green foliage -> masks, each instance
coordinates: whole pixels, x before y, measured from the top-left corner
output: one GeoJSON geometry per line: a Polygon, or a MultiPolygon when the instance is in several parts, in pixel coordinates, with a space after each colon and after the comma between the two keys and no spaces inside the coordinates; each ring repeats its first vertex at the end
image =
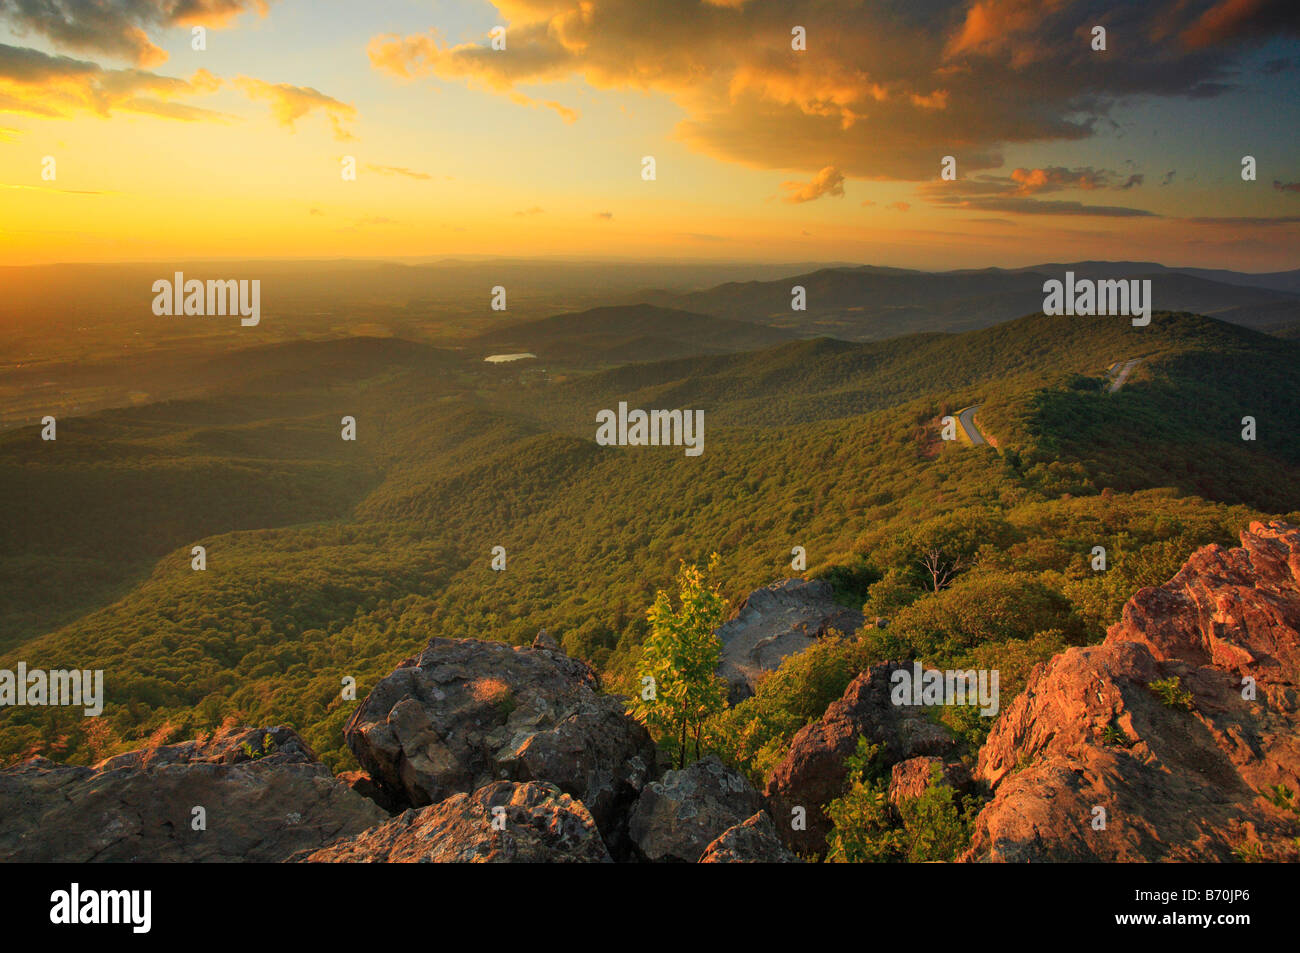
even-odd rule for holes
{"type": "Polygon", "coordinates": [[[1287,785],[1280,783],[1266,789],[1265,796],[1273,805],[1285,811],[1300,814],[1300,802],[1297,801],[1295,793],[1287,785]]]}
{"type": "Polygon", "coordinates": [[[1077,618],[1068,599],[1029,573],[1010,573],[994,570],[965,578],[950,588],[916,602],[900,612],[886,629],[873,635],[881,646],[897,646],[887,657],[906,658],[923,658],[935,664],[960,658],[965,651],[986,643],[1029,639],[1041,631],[1054,630],[1066,633],[1067,640],[1081,640],[1085,629],[1081,620],[1077,618]]]}
{"type": "Polygon", "coordinates": [[[1173,676],[1168,678],[1155,680],[1150,683],[1148,687],[1159,696],[1162,703],[1169,707],[1192,710],[1194,705],[1192,692],[1182,688],[1180,677],[1173,676]]]}
{"type": "Polygon", "coordinates": [[[1267,859],[1262,846],[1258,841],[1245,841],[1233,848],[1233,853],[1239,862],[1246,863],[1263,863],[1267,859]]]}
{"type": "Polygon", "coordinates": [[[825,813],[832,823],[832,831],[828,837],[827,862],[850,863],[899,861],[904,853],[903,832],[899,830],[891,816],[887,793],[887,775],[880,758],[881,747],[859,737],[855,754],[846,759],[846,792],[825,807],[825,813]]]}
{"type": "Polygon", "coordinates": [[[871,587],[867,599],[862,608],[864,616],[868,623],[872,623],[881,618],[888,620],[893,618],[897,612],[910,605],[922,595],[924,591],[909,581],[907,571],[892,566],[877,583],[871,587]]]}
{"type": "Polygon", "coordinates": [[[1099,392],[1105,389],[1106,383],[1105,379],[1076,373],[1071,375],[1065,380],[1064,385],[1067,389],[1075,391],[1090,391],[1099,392]]]}
{"type": "Polygon", "coordinates": [[[937,766],[933,769],[932,782],[920,796],[910,799],[903,799],[897,808],[904,834],[904,856],[909,862],[954,861],[971,841],[975,817],[978,811],[977,801],[974,797],[960,798],[950,786],[940,783],[940,772],[937,766]]]}
{"type": "Polygon", "coordinates": [[[856,607],[860,606],[870,590],[881,579],[881,574],[862,557],[858,557],[850,562],[832,565],[810,574],[813,578],[823,579],[831,584],[837,600],[846,605],[856,607]]]}
{"type": "Polygon", "coordinates": [[[241,743],[241,749],[246,756],[253,760],[259,760],[272,754],[277,750],[277,745],[272,735],[268,733],[261,738],[258,748],[254,749],[248,741],[241,743]]]}
{"type": "Polygon", "coordinates": [[[1114,724],[1107,724],[1101,733],[1100,738],[1102,744],[1106,746],[1128,748],[1133,746],[1133,742],[1124,731],[1114,724]]]}
{"type": "Polygon", "coordinates": [[[648,690],[640,692],[629,705],[629,712],[660,738],[676,742],[678,768],[685,766],[688,735],[694,738],[696,758],[700,753],[700,733],[705,721],[725,707],[725,680],[715,674],[722,646],[714,630],[722,623],[726,603],[716,583],[708,583],[705,576],[714,574],[721,557],[714,553],[705,570],[682,562],[677,577],[677,607],[666,590],[659,590],[646,615],[652,629],[643,646],[638,671],[641,680],[651,679],[648,690]]]}
{"type": "Polygon", "coordinates": [[[933,766],[931,782],[919,797],[903,800],[895,809],[888,801],[888,774],[881,757],[881,748],[860,737],[855,754],[844,761],[847,772],[845,793],[824,809],[834,828],[828,837],[827,861],[844,863],[953,861],[970,842],[978,803],[976,798],[959,798],[951,787],[941,782],[941,772],[937,765],[933,766]]]}
{"type": "Polygon", "coordinates": [[[761,788],[772,768],[785,754],[794,735],[807,724],[820,718],[829,704],[842,696],[850,681],[873,662],[868,645],[862,641],[832,635],[821,639],[805,651],[785,658],[778,669],[761,677],[754,695],[711,718],[705,728],[704,735],[707,747],[747,774],[756,787],[761,788]]]}

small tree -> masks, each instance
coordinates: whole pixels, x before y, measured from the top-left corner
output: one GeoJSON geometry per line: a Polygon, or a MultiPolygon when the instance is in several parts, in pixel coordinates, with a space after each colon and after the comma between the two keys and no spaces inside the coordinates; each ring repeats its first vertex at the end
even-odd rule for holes
{"type": "Polygon", "coordinates": [[[713,554],[705,570],[682,563],[676,578],[680,606],[674,609],[669,592],[660,589],[646,615],[653,629],[644,643],[638,673],[642,683],[639,697],[630,705],[631,714],[659,736],[676,737],[678,745],[677,767],[683,768],[689,733],[695,740],[695,754],[698,759],[700,732],[705,720],[725,707],[724,680],[715,674],[722,646],[714,630],[721,624],[726,603],[716,585],[705,581],[718,565],[720,556],[713,554]]]}
{"type": "Polygon", "coordinates": [[[966,567],[967,561],[965,557],[960,555],[949,557],[941,550],[937,548],[931,548],[921,554],[920,563],[923,569],[929,574],[932,591],[936,593],[947,587],[952,581],[954,577],[966,567]]]}

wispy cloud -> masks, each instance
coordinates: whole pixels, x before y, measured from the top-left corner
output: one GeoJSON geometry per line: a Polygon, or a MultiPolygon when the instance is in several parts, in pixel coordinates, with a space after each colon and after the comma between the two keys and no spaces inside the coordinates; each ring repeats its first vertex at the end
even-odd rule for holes
{"type": "Polygon", "coordinates": [[[84,112],[106,117],[117,111],[146,113],[179,120],[217,119],[224,120],[231,118],[221,113],[177,102],[178,99],[211,94],[221,87],[222,81],[206,70],[199,69],[188,79],[169,77],[138,69],[106,69],[95,63],[27,48],[0,44],[0,112],[14,112],[48,118],[66,118],[84,112]]]}
{"type": "Polygon", "coordinates": [[[231,84],[250,98],[270,103],[273,115],[280,124],[292,130],[295,122],[314,111],[322,111],[328,118],[338,139],[353,139],[344,124],[356,118],[356,108],[313,89],[284,83],[275,84],[242,75],[229,82],[202,68],[186,79],[166,76],[140,69],[107,69],[96,63],[28,48],[0,44],[0,111],[50,118],[67,118],[86,113],[107,117],[119,112],[133,112],[182,121],[232,121],[237,117],[180,101],[212,94],[231,84]]]}
{"type": "Polygon", "coordinates": [[[295,122],[314,111],[320,111],[325,114],[332,126],[336,140],[348,140],[355,138],[343,124],[356,118],[357,111],[352,105],[344,103],[310,87],[301,87],[286,83],[273,83],[247,76],[238,76],[231,82],[251,98],[270,102],[273,117],[283,126],[292,129],[295,122]]]}
{"type": "Polygon", "coordinates": [[[1142,209],[1108,204],[1092,204],[1066,199],[1042,199],[1042,195],[1065,192],[1131,191],[1145,180],[1141,173],[1125,175],[1120,172],[1088,166],[1070,168],[1049,166],[1041,168],[1015,168],[1008,175],[982,174],[955,181],[932,180],[918,188],[918,195],[936,206],[959,209],[1030,215],[1056,215],[1114,217],[1150,217],[1155,214],[1142,209]]]}
{"type": "Polygon", "coordinates": [[[825,195],[844,197],[844,174],[832,166],[825,166],[809,182],[787,181],[780,184],[789,193],[783,200],[788,203],[802,203],[815,200],[825,195]]]}
{"type": "Polygon", "coordinates": [[[366,164],[365,169],[376,174],[388,176],[401,176],[419,180],[430,180],[434,177],[429,174],[403,167],[366,164]]]}
{"type": "Polygon", "coordinates": [[[67,189],[45,186],[0,183],[0,188],[14,190],[22,190],[79,195],[109,195],[122,194],[114,190],[85,190],[67,189]]]}

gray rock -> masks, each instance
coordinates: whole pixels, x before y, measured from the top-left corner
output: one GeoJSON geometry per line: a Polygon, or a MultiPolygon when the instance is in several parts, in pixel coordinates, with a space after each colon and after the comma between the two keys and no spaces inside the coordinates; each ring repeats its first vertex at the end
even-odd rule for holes
{"type": "Polygon", "coordinates": [[[776,669],[784,658],[803,651],[832,629],[850,636],[864,624],[862,613],[837,604],[831,585],[821,580],[787,579],[754,591],[738,606],[731,619],[718,628],[716,633],[723,644],[717,673],[727,680],[730,703],[734,705],[753,694],[760,674],[776,669]]]}
{"type": "Polygon", "coordinates": [[[762,799],[743,776],[727,767],[715,756],[711,755],[681,770],[667,772],[660,781],[648,784],[636,803],[629,820],[628,831],[641,856],[650,861],[697,862],[708,845],[733,826],[741,823],[762,809],[762,799]]]}
{"type": "Polygon", "coordinates": [[[109,759],[94,768],[60,765],[38,757],[0,772],[0,861],[11,862],[278,862],[303,849],[314,849],[385,820],[385,812],[338,781],[291,728],[236,729],[204,740],[132,752],[109,759]],[[193,830],[194,807],[204,808],[207,830],[193,830]]]}
{"type": "Polygon", "coordinates": [[[338,780],[344,783],[354,792],[374,802],[389,815],[401,813],[406,809],[406,805],[394,798],[389,791],[381,787],[364,771],[347,771],[337,775],[338,780]]]}
{"type": "Polygon", "coordinates": [[[543,649],[557,652],[562,651],[561,647],[557,640],[548,633],[546,629],[540,629],[530,646],[535,649],[543,649]]]}
{"type": "Polygon", "coordinates": [[[344,728],[345,740],[371,778],[404,806],[419,807],[502,780],[548,782],[585,804],[613,849],[621,842],[627,810],[653,772],[656,751],[646,730],[624,713],[622,699],[599,693],[597,677],[586,665],[555,650],[518,647],[491,641],[434,639],[419,657],[408,660],[376,686],[344,728]]]}
{"type": "Polygon", "coordinates": [[[421,810],[411,809],[383,824],[329,846],[294,858],[301,862],[326,863],[549,863],[612,862],[595,822],[583,804],[549,784],[535,783],[494,782],[470,794],[461,793],[421,810]]]}
{"type": "Polygon", "coordinates": [[[730,828],[708,845],[700,858],[699,863],[801,863],[801,859],[784,846],[769,815],[763,811],[730,828]]]}

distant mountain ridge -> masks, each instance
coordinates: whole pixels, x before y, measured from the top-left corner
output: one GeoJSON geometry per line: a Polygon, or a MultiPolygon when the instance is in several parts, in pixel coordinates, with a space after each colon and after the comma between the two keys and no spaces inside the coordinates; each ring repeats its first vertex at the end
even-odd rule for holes
{"type": "Polygon", "coordinates": [[[1279,330],[1300,321],[1300,270],[1256,275],[1235,272],[1170,268],[1153,262],[1087,262],[1042,264],[1019,269],[990,269],[928,272],[876,267],[828,268],[773,281],[732,282],[685,294],[646,292],[639,301],[717,316],[768,324],[806,336],[829,335],[851,340],[874,340],[923,331],[966,331],[991,326],[1041,309],[1043,302],[1042,282],[1072,271],[1078,278],[1145,279],[1152,281],[1153,306],[1158,310],[1185,311],[1207,315],[1265,331],[1279,330]],[[792,287],[805,288],[806,311],[792,311],[792,287]]]}

